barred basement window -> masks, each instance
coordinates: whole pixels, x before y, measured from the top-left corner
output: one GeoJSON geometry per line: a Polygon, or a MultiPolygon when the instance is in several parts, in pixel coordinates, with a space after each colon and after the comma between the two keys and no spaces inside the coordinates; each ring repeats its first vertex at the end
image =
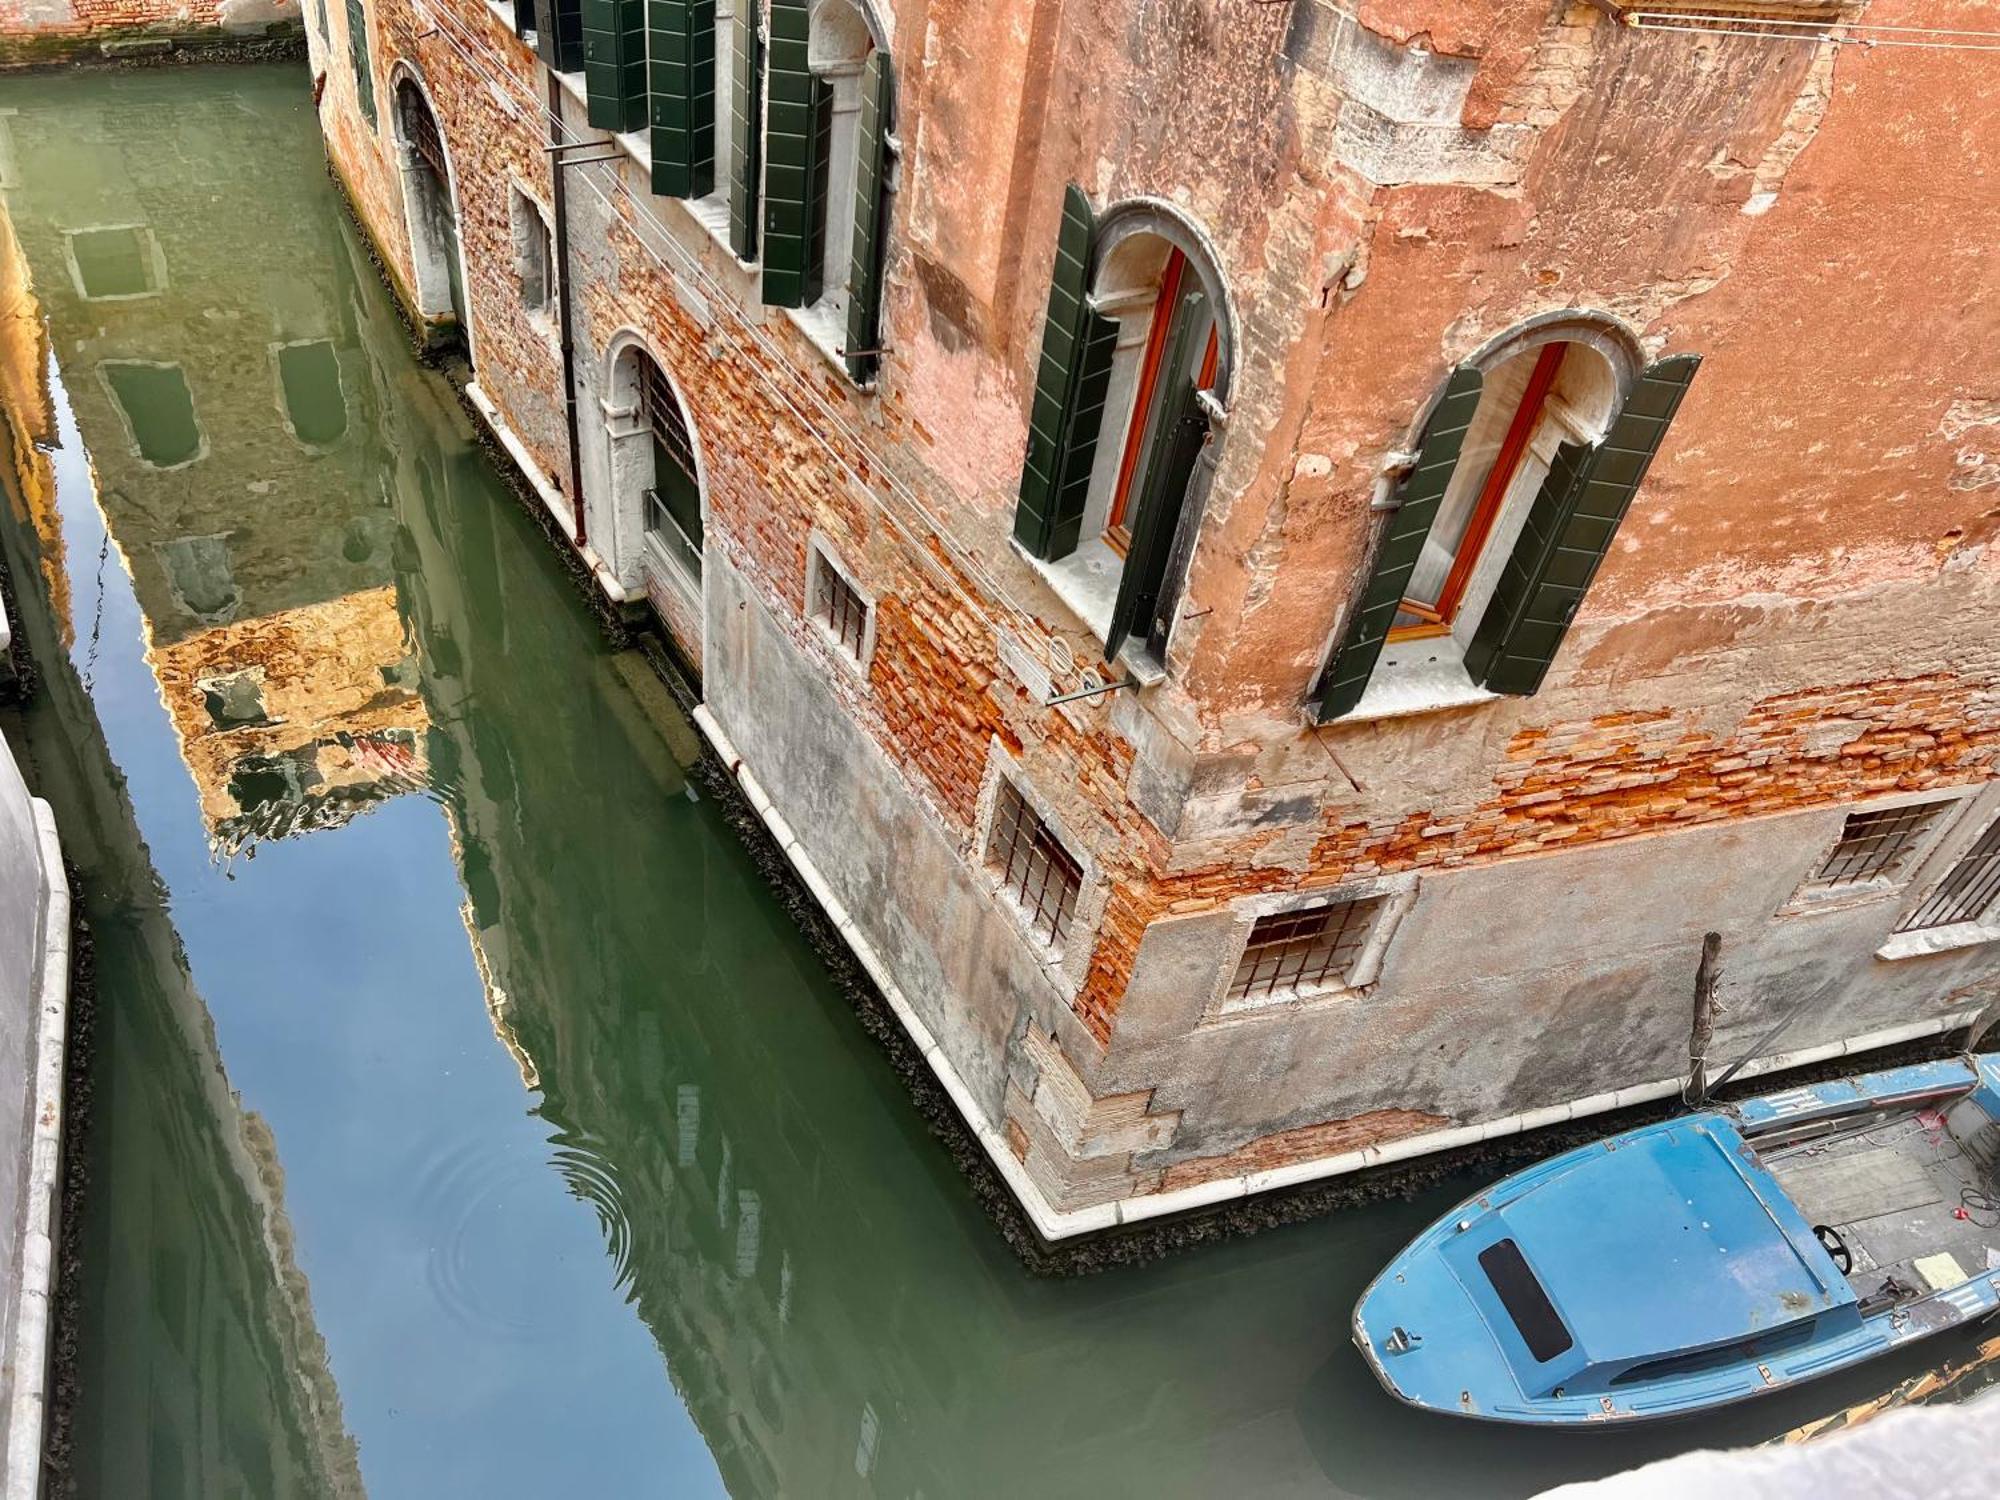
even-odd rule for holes
{"type": "Polygon", "coordinates": [[[1941,814],[1952,804],[1949,800],[1849,813],[1838,841],[1805,884],[1811,892],[1847,891],[1892,879],[1905,868],[1941,814]]]}
{"type": "Polygon", "coordinates": [[[1268,914],[1257,918],[1225,998],[1225,1004],[1238,1005],[1352,984],[1368,939],[1388,898],[1377,896],[1308,909],[1268,914]]]}
{"type": "Polygon", "coordinates": [[[1003,887],[1021,909],[1031,931],[1059,953],[1065,945],[1083,879],[1080,863],[1066,850],[1045,820],[1030,807],[1018,789],[1004,778],[998,784],[988,860],[999,872],[1003,887]]]}
{"type": "Polygon", "coordinates": [[[1980,921],[2000,900],[2000,818],[1996,818],[1967,852],[1961,856],[1938,886],[1898,925],[1897,932],[1911,932],[1980,921]]]}
{"type": "Polygon", "coordinates": [[[821,547],[815,547],[812,557],[811,597],[810,610],[812,616],[855,662],[864,662],[868,655],[869,603],[821,547]]]}

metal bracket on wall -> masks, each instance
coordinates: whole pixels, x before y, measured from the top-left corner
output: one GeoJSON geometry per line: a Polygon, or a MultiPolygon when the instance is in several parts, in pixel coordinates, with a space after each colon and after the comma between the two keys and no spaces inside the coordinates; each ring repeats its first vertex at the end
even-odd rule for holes
{"type": "Polygon", "coordinates": [[[595,164],[625,160],[624,152],[612,152],[603,155],[592,157],[567,157],[561,159],[555,164],[562,167],[595,164]]]}
{"type": "Polygon", "coordinates": [[[1108,683],[1103,683],[1064,694],[1053,696],[1045,700],[1043,706],[1050,707],[1066,703],[1103,695],[1125,688],[1136,688],[1139,684],[1136,678],[1127,677],[1108,683]]]}

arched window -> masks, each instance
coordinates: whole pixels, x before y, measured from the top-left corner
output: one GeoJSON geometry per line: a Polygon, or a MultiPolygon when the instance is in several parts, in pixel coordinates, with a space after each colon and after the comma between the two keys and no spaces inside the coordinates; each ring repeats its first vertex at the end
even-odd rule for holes
{"type": "Polygon", "coordinates": [[[1107,661],[1130,639],[1153,666],[1163,661],[1194,526],[1212,469],[1209,437],[1226,401],[1231,345],[1226,301],[1217,272],[1198,234],[1162,205],[1129,204],[1096,221],[1080,188],[1068,193],[1036,384],[1015,534],[1062,596],[1104,640],[1107,661]]]}
{"type": "Polygon", "coordinates": [[[417,81],[406,73],[398,79],[395,90],[395,123],[401,158],[405,207],[416,296],[422,317],[433,326],[453,325],[471,355],[470,323],[461,263],[458,220],[448,153],[435,115],[417,81]]]}
{"type": "Polygon", "coordinates": [[[609,372],[610,483],[618,513],[629,516],[636,510],[644,539],[643,562],[646,575],[676,587],[683,596],[698,604],[703,566],[704,531],[700,469],[690,423],[666,371],[633,334],[614,343],[609,372]]]}
{"type": "Polygon", "coordinates": [[[1391,492],[1371,571],[1318,686],[1321,719],[1356,711],[1405,712],[1502,693],[1527,694],[1537,690],[1700,361],[1693,355],[1674,356],[1644,368],[1635,342],[1607,320],[1540,320],[1494,342],[1452,373],[1429,412],[1417,452],[1391,492]]]}
{"type": "Polygon", "coordinates": [[[878,365],[884,221],[891,182],[894,118],[893,74],[883,33],[863,0],[771,0],[762,241],[764,301],[801,310],[808,332],[840,353],[857,381],[869,379],[878,365]]]}

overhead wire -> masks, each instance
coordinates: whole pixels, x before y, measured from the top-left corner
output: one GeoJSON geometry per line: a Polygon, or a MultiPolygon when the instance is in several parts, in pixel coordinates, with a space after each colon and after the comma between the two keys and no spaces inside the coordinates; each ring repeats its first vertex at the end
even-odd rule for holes
{"type": "MultiPolygon", "coordinates": [[[[1019,600],[937,520],[911,488],[882,461],[871,443],[828,404],[786,353],[746,316],[736,291],[720,282],[624,181],[622,168],[630,159],[622,153],[611,181],[631,212],[653,229],[681,264],[673,266],[642,234],[633,236],[643,250],[670,275],[689,277],[705,290],[764,358],[746,360],[759,382],[823,448],[850,481],[853,492],[880,515],[939,579],[996,635],[1005,633],[981,601],[933,554],[924,539],[910,534],[910,524],[936,542],[954,566],[983,587],[1046,642],[1051,635],[1036,612],[1019,600]],[[772,377],[773,368],[794,383],[823,420],[857,451],[872,458],[880,478],[916,516],[912,524],[892,511],[841,448],[772,377]]],[[[503,60],[459,18],[437,6],[427,6],[428,13],[451,29],[434,29],[432,35],[448,44],[464,63],[487,80],[512,92],[520,82],[513,74],[489,65],[503,60]],[[482,56],[475,56],[458,38],[470,43],[482,56]]],[[[582,131],[530,95],[526,107],[563,134],[565,147],[607,144],[582,131]]],[[[593,164],[573,163],[583,184],[613,214],[618,210],[588,171],[593,164]]],[[[559,158],[552,162],[552,170],[566,170],[559,158]]]]}
{"type": "Polygon", "coordinates": [[[1641,8],[1620,12],[1619,22],[1630,29],[1709,36],[1730,36],[1842,46],[1914,48],[1924,50],[1985,52],[2000,51],[2000,31],[1852,22],[1833,18],[1805,19],[1716,14],[1693,11],[1649,11],[1641,8]]]}

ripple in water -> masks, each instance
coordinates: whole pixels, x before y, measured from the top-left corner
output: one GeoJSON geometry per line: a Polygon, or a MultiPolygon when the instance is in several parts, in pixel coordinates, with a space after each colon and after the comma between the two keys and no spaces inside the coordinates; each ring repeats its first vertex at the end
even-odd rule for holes
{"type": "Polygon", "coordinates": [[[486,1337],[510,1342],[545,1343],[574,1333],[561,1296],[551,1295],[551,1272],[574,1250],[574,1214],[551,1195],[548,1174],[553,1164],[571,1193],[590,1201],[611,1246],[620,1287],[629,1279],[629,1231],[615,1177],[585,1142],[563,1140],[551,1158],[479,1137],[461,1144],[437,1158],[416,1180],[420,1207],[434,1225],[424,1278],[435,1302],[457,1325],[486,1337]]]}

